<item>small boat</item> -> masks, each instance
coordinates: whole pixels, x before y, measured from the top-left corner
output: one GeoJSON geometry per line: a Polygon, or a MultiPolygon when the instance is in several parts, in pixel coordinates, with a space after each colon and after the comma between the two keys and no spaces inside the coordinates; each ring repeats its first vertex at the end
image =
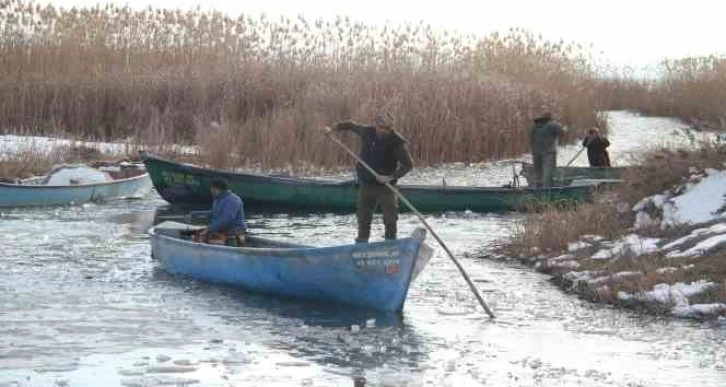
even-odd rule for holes
{"type": "Polygon", "coordinates": [[[149,175],[144,169],[139,166],[125,168],[118,168],[118,172],[106,173],[108,181],[99,181],[87,182],[71,179],[63,183],[57,183],[57,180],[51,179],[52,175],[45,176],[22,180],[0,182],[0,208],[35,206],[48,206],[89,203],[107,201],[125,198],[137,197],[149,191],[152,185],[149,175]]]}
{"type": "MultiPolygon", "coordinates": [[[[244,200],[246,211],[312,211],[355,212],[358,187],[355,181],[341,181],[261,175],[215,170],[163,159],[143,152],[142,159],[157,191],[169,203],[183,207],[208,207],[212,200],[209,190],[211,181],[216,178],[226,179],[231,189],[244,200]]],[[[476,187],[399,185],[399,190],[420,212],[472,211],[479,212],[501,212],[526,209],[543,202],[582,202],[590,200],[599,183],[542,189],[531,187],[476,187]]],[[[406,207],[401,207],[401,211],[408,211],[406,207]]]]}
{"type": "MultiPolygon", "coordinates": [[[[567,185],[571,184],[574,180],[591,180],[589,181],[599,180],[611,183],[621,181],[623,174],[627,167],[574,167],[558,166],[555,170],[554,176],[557,184],[567,185]]],[[[530,163],[521,163],[522,166],[520,174],[529,180],[534,174],[534,166],[530,163]]]]}
{"type": "Polygon", "coordinates": [[[197,243],[185,238],[183,230],[188,230],[193,226],[175,222],[163,222],[150,230],[152,256],[160,261],[164,269],[169,273],[212,283],[236,286],[252,292],[319,301],[332,302],[385,311],[400,311],[403,307],[410,284],[423,269],[432,256],[433,250],[424,243],[426,232],[423,228],[415,230],[410,237],[394,241],[327,247],[314,247],[248,236],[246,247],[232,247],[197,243]]]}

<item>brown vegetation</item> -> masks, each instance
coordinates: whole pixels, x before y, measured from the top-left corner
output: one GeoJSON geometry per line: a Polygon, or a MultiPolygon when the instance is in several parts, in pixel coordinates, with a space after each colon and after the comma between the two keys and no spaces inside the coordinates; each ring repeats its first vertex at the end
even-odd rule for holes
{"type": "Polygon", "coordinates": [[[104,154],[97,149],[83,145],[75,144],[67,146],[57,146],[50,150],[39,149],[31,143],[29,146],[21,147],[17,152],[13,152],[12,156],[0,158],[0,179],[22,179],[37,176],[41,176],[49,172],[55,164],[72,163],[85,163],[103,160],[110,160],[112,156],[104,154]]]}
{"type": "Polygon", "coordinates": [[[618,75],[601,80],[598,85],[598,94],[599,104],[605,109],[632,109],[651,116],[672,117],[679,118],[697,128],[726,131],[726,88],[726,56],[707,56],[668,60],[664,61],[659,67],[657,77],[649,80],[638,79],[628,75],[618,75]]]}
{"type": "Polygon", "coordinates": [[[726,143],[705,143],[698,150],[690,151],[661,149],[644,154],[634,160],[635,165],[627,169],[622,178],[626,183],[602,192],[593,203],[582,204],[572,208],[563,209],[555,206],[544,206],[544,210],[525,215],[519,222],[514,224],[512,235],[501,252],[511,256],[516,256],[556,252],[566,250],[568,242],[576,241],[582,235],[598,235],[611,239],[624,235],[633,224],[634,216],[630,209],[643,198],[660,193],[673,186],[685,182],[692,169],[702,171],[708,168],[722,169],[726,160],[726,143]]]}
{"type": "MultiPolygon", "coordinates": [[[[523,215],[513,226],[511,235],[495,250],[495,255],[519,258],[536,265],[542,271],[553,275],[557,283],[591,300],[620,305],[619,292],[636,293],[651,291],[655,284],[708,280],[718,285],[713,290],[692,298],[692,302],[726,302],[726,249],[717,249],[695,259],[666,257],[663,252],[637,256],[626,251],[614,259],[597,260],[589,258],[603,246],[591,236],[596,235],[612,241],[633,232],[634,214],[630,209],[641,199],[685,183],[694,172],[710,168],[723,169],[726,164],[726,143],[709,143],[694,151],[659,150],[648,153],[635,160],[638,164],[629,168],[623,177],[626,183],[602,193],[595,202],[571,208],[549,207],[540,212],[523,215]],[[569,243],[586,240],[589,247],[567,253],[569,243]],[[567,275],[574,270],[589,274],[589,280],[578,281],[567,275]]],[[[665,229],[637,229],[639,235],[671,241],[690,234],[694,229],[706,227],[702,224],[665,229]]],[[[670,311],[669,306],[656,303],[635,302],[628,306],[641,307],[657,313],[670,311]]],[[[705,234],[688,242],[693,245],[711,236],[705,234]]]]}
{"type": "MultiPolygon", "coordinates": [[[[524,31],[513,30],[504,35],[494,34],[481,39],[435,30],[423,24],[371,28],[342,18],[330,21],[311,21],[303,19],[232,18],[217,12],[185,12],[174,10],[137,11],[113,6],[66,10],[32,5],[18,0],[0,1],[0,24],[5,29],[0,40],[0,127],[4,131],[70,135],[78,138],[104,140],[128,139],[145,145],[202,140],[214,120],[229,132],[223,148],[210,153],[233,152],[240,162],[260,163],[266,166],[282,166],[290,162],[333,166],[348,160],[315,132],[316,128],[348,116],[367,122],[374,114],[385,112],[395,117],[396,125],[411,142],[412,152],[419,163],[478,160],[518,154],[528,149],[526,132],[532,117],[546,107],[570,127],[585,127],[596,123],[595,83],[590,61],[577,46],[545,41],[524,31]]],[[[212,164],[229,162],[217,159],[212,164]]]]}

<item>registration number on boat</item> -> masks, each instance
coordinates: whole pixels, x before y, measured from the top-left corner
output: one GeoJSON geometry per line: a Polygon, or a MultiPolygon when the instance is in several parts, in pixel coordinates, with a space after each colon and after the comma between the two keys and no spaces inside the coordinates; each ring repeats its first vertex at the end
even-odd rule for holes
{"type": "Polygon", "coordinates": [[[400,265],[399,252],[397,248],[391,248],[393,249],[371,250],[356,252],[352,254],[356,267],[363,269],[370,268],[385,267],[388,274],[393,274],[397,273],[400,265]]]}
{"type": "Polygon", "coordinates": [[[162,174],[167,183],[172,184],[184,184],[194,186],[199,186],[198,180],[192,175],[176,172],[163,172],[162,174]]]}

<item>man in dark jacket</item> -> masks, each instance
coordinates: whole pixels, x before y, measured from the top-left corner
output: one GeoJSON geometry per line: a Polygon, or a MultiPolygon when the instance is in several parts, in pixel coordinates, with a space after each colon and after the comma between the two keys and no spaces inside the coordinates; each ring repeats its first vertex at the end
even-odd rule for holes
{"type": "Polygon", "coordinates": [[[362,140],[360,158],[374,170],[378,176],[374,176],[362,165],[357,165],[357,172],[359,187],[357,207],[358,235],[356,239],[356,243],[367,243],[370,237],[370,231],[374,211],[377,205],[381,206],[385,231],[385,240],[395,240],[397,236],[398,200],[395,194],[385,186],[385,183],[396,184],[397,180],[410,172],[413,167],[412,159],[405,145],[405,140],[393,130],[391,124],[382,116],[377,116],[373,126],[362,125],[349,120],[336,123],[331,130],[337,131],[346,130],[356,133],[362,140]]]}
{"type": "Polygon", "coordinates": [[[530,135],[534,174],[534,185],[539,188],[544,187],[550,187],[553,181],[556,164],[558,141],[559,137],[564,133],[564,129],[558,124],[553,121],[550,113],[546,113],[534,119],[534,125],[531,130],[530,135]]]}
{"type": "Polygon", "coordinates": [[[196,242],[217,244],[224,244],[232,246],[244,246],[245,242],[246,225],[245,220],[242,200],[235,194],[229,191],[227,183],[223,180],[215,180],[211,182],[211,194],[214,200],[211,211],[191,211],[190,217],[210,217],[209,226],[198,233],[194,239],[196,242]]]}
{"type": "Polygon", "coordinates": [[[609,155],[607,149],[610,145],[609,140],[601,134],[598,128],[592,128],[588,130],[587,135],[583,141],[583,147],[586,147],[589,161],[591,167],[608,167],[611,165],[609,155]]]}

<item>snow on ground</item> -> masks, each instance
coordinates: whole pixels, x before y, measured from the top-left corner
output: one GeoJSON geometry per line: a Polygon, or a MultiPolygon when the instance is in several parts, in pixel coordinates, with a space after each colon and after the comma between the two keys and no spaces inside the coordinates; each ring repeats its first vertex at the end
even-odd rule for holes
{"type": "Polygon", "coordinates": [[[725,216],[726,214],[717,212],[723,209],[726,196],[726,171],[706,170],[706,176],[697,183],[688,187],[686,193],[675,197],[669,200],[667,204],[663,206],[664,214],[664,221],[668,224],[695,224],[708,222],[725,216]]]}
{"type": "Polygon", "coordinates": [[[588,283],[594,285],[601,285],[606,284],[614,280],[618,280],[631,279],[642,277],[642,273],[638,271],[622,271],[611,275],[607,275],[594,278],[587,280],[588,283]]]}
{"type": "Polygon", "coordinates": [[[702,318],[702,317],[718,315],[726,312],[726,304],[718,303],[713,303],[711,304],[698,304],[683,306],[677,306],[670,312],[673,316],[685,318],[702,318]]]}
{"type": "Polygon", "coordinates": [[[661,227],[665,228],[680,225],[690,225],[710,222],[719,219],[726,219],[726,176],[726,170],[720,171],[709,169],[701,176],[695,175],[691,177],[692,182],[688,183],[685,187],[679,187],[669,191],[643,199],[632,208],[636,213],[635,228],[642,228],[660,223],[661,227]],[[651,205],[663,212],[663,219],[654,219],[646,212],[651,205]],[[671,191],[679,192],[682,188],[684,192],[674,196],[671,191]]]}
{"type": "Polygon", "coordinates": [[[608,260],[614,257],[620,256],[628,254],[638,256],[649,254],[657,251],[660,239],[654,238],[648,238],[642,237],[636,234],[629,234],[612,243],[604,243],[605,248],[601,249],[590,258],[600,260],[608,260]]]}
{"type": "Polygon", "coordinates": [[[726,234],[720,234],[706,239],[698,243],[694,246],[687,250],[683,252],[674,251],[667,254],[667,257],[672,258],[679,258],[694,257],[704,255],[712,251],[722,248],[726,247],[726,234]]]}
{"type": "MultiPolygon", "coordinates": [[[[0,159],[11,157],[20,153],[30,151],[45,154],[49,154],[59,148],[73,146],[82,146],[94,149],[109,155],[124,154],[133,149],[138,149],[132,143],[112,142],[99,142],[81,141],[41,136],[0,135],[0,159]]],[[[196,147],[176,145],[171,147],[178,152],[189,154],[193,154],[198,151],[196,147]]],[[[142,147],[139,149],[154,149],[154,147],[142,147]]]]}
{"type": "Polygon", "coordinates": [[[578,242],[570,243],[568,245],[568,252],[575,252],[577,251],[591,246],[591,244],[585,242],[579,241],[578,242]]]}
{"type": "Polygon", "coordinates": [[[689,297],[703,293],[716,287],[715,283],[703,280],[687,284],[679,282],[674,284],[659,283],[654,286],[653,290],[646,292],[634,294],[620,291],[617,297],[622,301],[634,301],[657,302],[666,306],[683,307],[689,306],[689,297]]]}
{"type": "Polygon", "coordinates": [[[80,146],[84,146],[98,150],[103,153],[112,154],[124,153],[128,148],[127,144],[119,143],[95,142],[83,142],[57,138],[38,136],[28,136],[4,135],[0,137],[0,155],[13,155],[25,151],[32,151],[47,154],[60,147],[66,147],[75,145],[80,146]]]}
{"type": "Polygon", "coordinates": [[[726,223],[718,223],[709,227],[700,228],[693,231],[688,235],[677,239],[663,246],[663,250],[671,250],[680,246],[698,239],[704,236],[716,234],[726,234],[726,223]]]}

